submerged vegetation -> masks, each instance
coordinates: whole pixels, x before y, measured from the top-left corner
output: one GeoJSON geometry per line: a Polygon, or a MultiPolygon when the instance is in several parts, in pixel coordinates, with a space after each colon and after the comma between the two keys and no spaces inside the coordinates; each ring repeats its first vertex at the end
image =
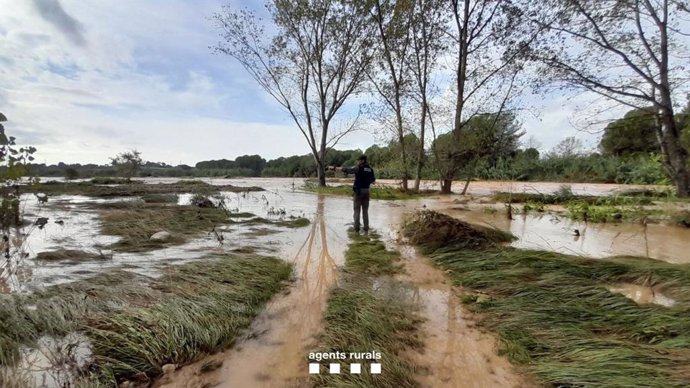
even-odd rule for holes
{"type": "MultiPolygon", "coordinates": [[[[468,307],[482,314],[482,324],[499,335],[501,352],[516,364],[523,365],[542,382],[550,386],[643,386],[652,387],[687,386],[690,382],[690,336],[686,328],[690,325],[690,266],[670,264],[642,258],[618,258],[607,260],[596,260],[540,251],[528,251],[491,245],[475,248],[461,242],[467,234],[465,230],[459,230],[459,234],[444,244],[427,245],[422,239],[416,241],[421,247],[426,247],[435,263],[447,271],[456,285],[486,294],[487,298],[463,298],[468,307]],[[671,308],[654,305],[639,305],[624,296],[610,292],[607,286],[618,283],[631,283],[643,286],[663,287],[666,293],[678,302],[671,308]]],[[[424,223],[424,218],[416,217],[407,230],[436,229],[436,225],[424,223]]]]}
{"type": "MultiPolygon", "coordinates": [[[[418,336],[419,319],[410,304],[406,302],[402,293],[388,293],[372,290],[372,282],[375,276],[392,274],[400,270],[396,262],[400,257],[398,252],[387,250],[376,234],[362,236],[352,232],[351,241],[346,252],[345,273],[340,286],[332,290],[330,294],[324,319],[325,327],[318,343],[318,351],[327,352],[366,352],[379,351],[382,356],[383,371],[381,375],[372,375],[367,367],[368,362],[363,364],[361,374],[351,374],[347,372],[337,375],[323,374],[312,376],[313,385],[319,387],[385,387],[389,388],[414,387],[418,385],[414,379],[414,366],[405,356],[407,350],[421,346],[418,336]]],[[[341,370],[348,371],[350,362],[340,360],[341,370]]]]}
{"type": "Polygon", "coordinates": [[[380,240],[379,236],[374,234],[368,235],[360,235],[352,232],[351,237],[352,241],[348,249],[345,254],[345,271],[349,273],[358,274],[363,274],[375,276],[386,275],[391,275],[400,271],[401,267],[397,262],[400,258],[399,252],[386,249],[384,243],[380,240]]]}
{"type": "Polygon", "coordinates": [[[99,253],[87,252],[82,250],[64,249],[55,249],[57,250],[39,252],[35,259],[39,261],[60,261],[64,264],[68,264],[72,263],[76,264],[85,261],[101,259],[109,259],[109,257],[99,253]]]}
{"type": "MultiPolygon", "coordinates": [[[[118,178],[110,183],[104,184],[95,182],[103,182],[104,178],[89,182],[60,182],[50,181],[37,185],[23,186],[22,191],[37,193],[44,193],[48,195],[82,195],[96,197],[124,197],[145,196],[186,193],[198,193],[206,195],[211,195],[222,191],[244,193],[242,192],[264,191],[259,187],[240,187],[232,185],[214,185],[197,180],[181,180],[175,183],[167,184],[160,183],[156,184],[147,183],[138,180],[122,181],[118,178]]],[[[111,182],[109,177],[105,182],[111,182]]]]}
{"type": "Polygon", "coordinates": [[[228,216],[224,209],[218,208],[201,208],[189,205],[171,205],[155,203],[143,203],[131,201],[124,201],[97,205],[102,223],[101,229],[104,234],[118,236],[122,238],[111,246],[114,250],[131,252],[158,249],[167,245],[178,245],[183,243],[203,232],[209,232],[216,226],[229,222],[228,216]],[[152,236],[159,232],[166,232],[170,235],[160,239],[152,239],[152,236]]]}
{"type": "Polygon", "coordinates": [[[231,222],[235,224],[248,225],[271,225],[280,227],[293,228],[299,228],[307,226],[312,222],[308,219],[303,217],[298,217],[292,216],[285,218],[281,218],[274,220],[268,219],[261,217],[256,217],[248,218],[247,216],[243,217],[244,213],[239,213],[239,215],[235,214],[231,214],[230,216],[235,218],[239,218],[242,220],[233,221],[231,222]]]}
{"type": "Polygon", "coordinates": [[[573,194],[568,186],[563,186],[553,194],[533,193],[513,193],[501,192],[493,195],[494,201],[510,204],[523,203],[522,209],[526,212],[532,211],[545,212],[548,205],[561,205],[567,210],[566,215],[572,219],[593,222],[669,222],[675,225],[686,226],[683,207],[688,201],[677,198],[669,190],[633,190],[606,196],[583,196],[573,194]]]}
{"type": "Polygon", "coordinates": [[[125,379],[144,383],[161,374],[163,364],[183,364],[194,360],[205,353],[215,352],[230,346],[244,328],[248,327],[263,305],[288,280],[291,271],[289,265],[275,258],[253,255],[224,255],[197,262],[167,268],[161,278],[154,279],[119,271],[98,275],[90,279],[65,285],[51,287],[32,295],[0,296],[0,365],[11,366],[18,361],[20,346],[29,346],[43,335],[62,336],[75,331],[87,335],[93,356],[89,365],[82,371],[82,386],[113,386],[125,379]]]}

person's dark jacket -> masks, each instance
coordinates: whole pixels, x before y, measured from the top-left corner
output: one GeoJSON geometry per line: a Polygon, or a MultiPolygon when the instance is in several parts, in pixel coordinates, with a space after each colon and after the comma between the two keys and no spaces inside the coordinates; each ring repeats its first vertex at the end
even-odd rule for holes
{"type": "Polygon", "coordinates": [[[352,168],[344,168],[343,171],[347,173],[355,173],[355,180],[353,186],[353,191],[358,194],[360,189],[369,189],[371,184],[375,182],[375,175],[374,171],[372,167],[365,163],[359,166],[352,168]]]}

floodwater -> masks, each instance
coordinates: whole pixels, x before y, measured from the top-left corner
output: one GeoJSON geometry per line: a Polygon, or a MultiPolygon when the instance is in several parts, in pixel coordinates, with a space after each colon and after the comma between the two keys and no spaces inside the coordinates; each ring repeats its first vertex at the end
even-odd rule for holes
{"type": "MultiPolygon", "coordinates": [[[[500,192],[544,194],[550,194],[558,191],[561,187],[566,186],[576,195],[605,196],[629,190],[654,189],[660,189],[666,186],[646,185],[633,185],[598,183],[572,183],[550,182],[528,182],[506,181],[472,181],[468,187],[466,195],[485,196],[500,192]]],[[[420,189],[427,190],[440,190],[439,182],[434,181],[422,181],[420,185],[420,189]]],[[[460,193],[464,189],[465,181],[454,181],[451,189],[455,193],[460,193]]],[[[383,179],[376,181],[380,184],[392,185],[396,186],[400,185],[400,181],[383,179]]]]}
{"type": "MultiPolygon", "coordinates": [[[[87,338],[77,333],[70,333],[65,336],[58,338],[46,336],[39,338],[36,342],[36,347],[24,347],[20,349],[21,361],[15,370],[24,372],[21,376],[13,376],[16,378],[20,378],[30,386],[45,388],[55,388],[70,387],[73,380],[79,373],[91,360],[91,349],[87,338]]],[[[11,378],[14,371],[0,370],[0,374],[9,373],[7,377],[11,378]]]]}
{"type": "Polygon", "coordinates": [[[629,283],[621,283],[623,284],[618,284],[608,287],[609,290],[614,293],[619,293],[634,301],[639,304],[655,304],[667,307],[671,307],[675,304],[675,300],[664,295],[661,290],[656,287],[643,286],[629,283]]]}
{"type": "MultiPolygon", "coordinates": [[[[160,380],[155,386],[164,387],[201,387],[207,384],[220,387],[259,386],[287,386],[298,381],[303,376],[306,365],[305,359],[315,335],[319,332],[329,290],[337,283],[337,266],[343,265],[343,253],[347,241],[341,233],[333,232],[334,228],[346,228],[334,218],[327,216],[326,209],[337,204],[321,196],[316,199],[316,208],[311,225],[303,230],[292,231],[288,233],[293,244],[281,244],[277,255],[289,261],[294,265],[295,281],[285,293],[274,298],[253,323],[248,333],[231,349],[195,364],[186,366],[160,380]],[[222,367],[205,374],[198,374],[199,367],[212,361],[222,363],[222,367]]],[[[331,209],[332,213],[338,213],[337,209],[331,209]]],[[[299,197],[306,194],[295,194],[299,197]]]]}
{"type": "MultiPolygon", "coordinates": [[[[294,266],[296,280],[284,294],[276,296],[257,318],[247,334],[231,349],[180,369],[164,377],[153,386],[167,388],[202,387],[208,384],[215,387],[281,387],[300,386],[308,376],[307,355],[315,350],[315,340],[321,329],[321,322],[330,289],[337,284],[337,267],[344,263],[344,253],[348,241],[347,230],[351,223],[351,199],[337,196],[320,196],[293,191],[291,183],[284,189],[263,185],[282,197],[277,206],[302,206],[309,204],[317,208],[311,213],[312,222],[309,227],[285,233],[291,244],[279,244],[276,255],[290,261],[294,266]],[[199,373],[200,367],[211,362],[223,363],[221,367],[208,373],[199,373]]],[[[400,209],[384,201],[371,204],[371,223],[389,239],[400,218],[400,209]]],[[[239,211],[248,211],[240,204],[239,211]]]]}
{"type": "Polygon", "coordinates": [[[617,256],[632,256],[647,257],[676,264],[690,263],[690,228],[686,228],[657,224],[607,223],[588,223],[580,221],[574,221],[564,216],[542,213],[514,215],[510,221],[503,211],[493,214],[487,214],[477,209],[459,210],[457,205],[434,203],[429,207],[449,215],[472,223],[494,227],[511,233],[518,238],[510,244],[515,248],[545,250],[585,257],[602,258],[617,256]],[[578,230],[579,236],[575,235],[578,230]]]}
{"type": "Polygon", "coordinates": [[[504,357],[498,356],[495,338],[476,328],[476,316],[465,309],[460,302],[462,291],[452,286],[443,272],[432,266],[428,259],[417,254],[413,247],[400,246],[406,271],[400,278],[412,284],[413,289],[412,300],[419,308],[425,320],[421,328],[423,334],[424,352],[410,352],[413,360],[424,372],[417,375],[418,382],[424,387],[440,387],[444,386],[467,387],[527,387],[532,386],[530,381],[515,371],[513,366],[504,357]]]}
{"type": "MultiPolygon", "coordinates": [[[[97,213],[85,207],[85,203],[99,200],[77,196],[52,197],[47,204],[39,205],[33,196],[27,198],[25,211],[33,218],[48,217],[50,222],[42,229],[32,227],[13,239],[15,250],[26,252],[13,262],[0,261],[0,292],[29,292],[37,287],[77,280],[114,267],[155,277],[165,265],[188,262],[208,252],[230,251],[238,247],[255,247],[294,264],[295,281],[282,293],[273,298],[248,331],[233,348],[168,374],[154,385],[160,387],[244,386],[261,387],[287,387],[300,385],[308,375],[306,356],[311,352],[320,329],[329,289],[337,284],[337,267],[343,264],[343,255],[348,239],[346,230],[351,223],[351,200],[345,197],[317,195],[301,192],[302,179],[257,179],[206,179],[208,183],[264,187],[268,191],[247,193],[222,193],[228,208],[269,218],[277,211],[309,218],[312,222],[308,227],[297,229],[280,229],[279,233],[259,235],[241,226],[229,225],[219,229],[226,239],[221,246],[213,235],[204,235],[184,245],[143,253],[126,253],[112,252],[104,248],[118,238],[100,235],[97,213]],[[62,263],[42,263],[35,260],[36,253],[57,248],[76,249],[103,253],[109,259],[70,265],[62,263]],[[215,361],[221,366],[207,373],[199,373],[200,366],[215,361]]],[[[370,208],[372,227],[379,231],[388,244],[396,244],[398,226],[405,213],[421,208],[438,210],[470,222],[489,225],[512,232],[519,238],[512,245],[521,248],[542,249],[600,258],[618,255],[646,256],[674,263],[690,263],[690,230],[660,225],[602,224],[586,224],[551,215],[520,215],[511,220],[500,214],[485,214],[480,207],[460,206],[452,201],[459,196],[439,196],[406,201],[372,201],[370,208]],[[573,235],[575,228],[581,232],[579,238],[573,235]]],[[[405,279],[413,285],[413,297],[426,321],[421,328],[426,347],[424,354],[411,355],[428,371],[418,377],[423,386],[528,386],[530,382],[524,380],[505,359],[497,355],[494,338],[474,328],[474,319],[459,303],[457,294],[463,291],[451,288],[443,273],[408,248],[402,246],[408,275],[405,279]]],[[[477,196],[495,191],[551,192],[560,189],[558,183],[472,182],[469,191],[477,196]]],[[[570,185],[576,194],[603,195],[632,188],[624,185],[588,185],[570,185]]],[[[172,183],[178,178],[145,179],[152,183],[172,183]]]]}

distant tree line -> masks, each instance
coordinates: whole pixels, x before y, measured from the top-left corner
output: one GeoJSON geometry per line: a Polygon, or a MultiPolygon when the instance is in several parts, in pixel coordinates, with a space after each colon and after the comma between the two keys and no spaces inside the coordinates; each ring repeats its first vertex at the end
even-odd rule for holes
{"type": "MultiPolygon", "coordinates": [[[[354,166],[359,155],[366,154],[371,165],[375,167],[378,177],[396,180],[419,165],[423,166],[419,173],[421,179],[451,182],[460,178],[468,183],[473,179],[498,180],[587,182],[653,184],[671,183],[656,143],[658,126],[653,109],[633,109],[607,126],[596,149],[586,149],[580,139],[568,137],[548,151],[540,151],[541,146],[533,141],[523,141],[524,132],[512,113],[477,115],[467,123],[460,137],[447,133],[439,135],[421,156],[416,151],[421,140],[413,132],[403,136],[407,157],[401,158],[401,145],[397,137],[384,144],[374,145],[365,150],[347,150],[327,149],[325,166],[354,166]]],[[[43,177],[88,178],[97,176],[148,177],[318,177],[318,167],[312,154],[298,155],[267,160],[259,155],[243,155],[231,160],[226,159],[202,161],[193,166],[142,161],[139,151],[131,150],[113,157],[109,165],[59,163],[55,165],[35,164],[30,165],[34,175],[43,177]]],[[[676,125],[682,129],[682,147],[690,149],[690,109],[686,108],[676,116],[676,125]]]]}

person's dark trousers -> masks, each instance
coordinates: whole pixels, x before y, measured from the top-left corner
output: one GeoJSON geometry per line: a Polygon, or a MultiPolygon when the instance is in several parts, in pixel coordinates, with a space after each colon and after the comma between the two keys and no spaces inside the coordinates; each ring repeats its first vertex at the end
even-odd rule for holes
{"type": "Polygon", "coordinates": [[[355,231],[360,231],[360,213],[362,214],[363,228],[364,232],[369,230],[369,221],[368,212],[370,197],[369,189],[359,189],[357,193],[356,191],[353,196],[354,212],[354,227],[355,231]]]}

